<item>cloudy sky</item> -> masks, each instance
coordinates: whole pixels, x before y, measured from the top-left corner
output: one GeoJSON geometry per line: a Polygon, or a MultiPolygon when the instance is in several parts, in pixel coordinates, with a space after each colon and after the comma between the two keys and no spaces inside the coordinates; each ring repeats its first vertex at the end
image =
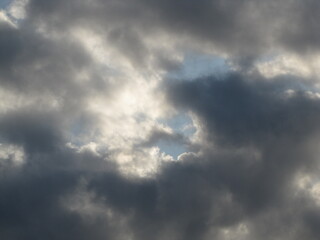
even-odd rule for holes
{"type": "Polygon", "coordinates": [[[320,232],[320,42],[319,21],[320,2],[315,0],[52,0],[0,0],[0,240],[213,240],[318,240],[320,232]]]}

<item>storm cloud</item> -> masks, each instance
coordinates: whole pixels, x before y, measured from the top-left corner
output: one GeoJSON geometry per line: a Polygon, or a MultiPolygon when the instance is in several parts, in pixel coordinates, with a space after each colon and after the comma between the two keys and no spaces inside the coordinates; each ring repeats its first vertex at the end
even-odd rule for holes
{"type": "Polygon", "coordinates": [[[0,21],[0,238],[5,240],[36,239],[111,239],[233,240],[318,239],[320,222],[319,146],[320,141],[319,36],[317,29],[319,5],[317,1],[204,0],[197,1],[185,0],[121,0],[93,1],[14,0],[1,2],[0,21]]]}

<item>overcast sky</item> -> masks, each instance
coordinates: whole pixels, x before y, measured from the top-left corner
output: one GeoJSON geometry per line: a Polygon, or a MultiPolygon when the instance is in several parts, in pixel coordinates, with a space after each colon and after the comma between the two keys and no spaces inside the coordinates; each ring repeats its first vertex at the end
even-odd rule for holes
{"type": "Polygon", "coordinates": [[[315,0],[48,0],[0,0],[0,240],[268,240],[318,240],[320,233],[320,47],[320,2],[315,0]]]}

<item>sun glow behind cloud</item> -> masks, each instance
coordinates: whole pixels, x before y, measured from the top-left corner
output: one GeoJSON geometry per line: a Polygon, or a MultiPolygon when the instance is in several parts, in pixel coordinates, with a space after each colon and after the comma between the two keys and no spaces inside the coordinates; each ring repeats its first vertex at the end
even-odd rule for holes
{"type": "Polygon", "coordinates": [[[0,238],[5,240],[30,239],[49,237],[53,239],[151,239],[232,240],[317,239],[319,232],[319,157],[320,121],[319,60],[317,25],[307,17],[320,6],[313,0],[307,1],[310,5],[290,0],[264,2],[256,0],[234,1],[229,0],[215,1],[128,0],[86,1],[17,0],[1,2],[0,29],[0,173],[0,238]]]}

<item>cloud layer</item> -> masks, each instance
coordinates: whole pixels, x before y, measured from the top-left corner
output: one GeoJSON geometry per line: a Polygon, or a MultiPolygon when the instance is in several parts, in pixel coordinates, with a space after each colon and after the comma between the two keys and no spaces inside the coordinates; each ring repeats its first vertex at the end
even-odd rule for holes
{"type": "Polygon", "coordinates": [[[0,17],[0,238],[5,240],[36,239],[111,239],[233,240],[318,239],[320,219],[319,144],[320,138],[319,47],[319,38],[317,29],[319,2],[310,0],[304,1],[216,0],[184,1],[152,0],[90,1],[16,0],[3,3],[0,17]]]}

